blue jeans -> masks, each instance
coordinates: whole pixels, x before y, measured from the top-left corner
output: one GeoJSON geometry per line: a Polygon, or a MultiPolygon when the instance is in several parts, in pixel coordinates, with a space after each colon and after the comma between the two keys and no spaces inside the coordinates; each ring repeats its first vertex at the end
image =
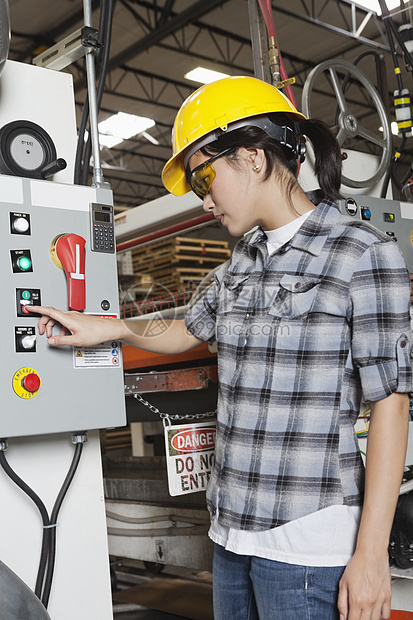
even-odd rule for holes
{"type": "Polygon", "coordinates": [[[238,555],[225,550],[222,546],[216,544],[214,549],[213,572],[214,620],[338,620],[337,602],[339,581],[346,567],[309,567],[268,560],[253,556],[238,555]]]}

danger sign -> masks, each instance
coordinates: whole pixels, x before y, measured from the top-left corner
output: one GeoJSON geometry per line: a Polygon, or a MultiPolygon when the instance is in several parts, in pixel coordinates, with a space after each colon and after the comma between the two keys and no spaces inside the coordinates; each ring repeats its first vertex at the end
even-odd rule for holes
{"type": "Polygon", "coordinates": [[[211,474],[211,470],[214,463],[214,454],[216,430],[216,426],[214,422],[173,426],[165,427],[165,436],[169,492],[171,496],[181,495],[201,491],[205,491],[211,474]]]}

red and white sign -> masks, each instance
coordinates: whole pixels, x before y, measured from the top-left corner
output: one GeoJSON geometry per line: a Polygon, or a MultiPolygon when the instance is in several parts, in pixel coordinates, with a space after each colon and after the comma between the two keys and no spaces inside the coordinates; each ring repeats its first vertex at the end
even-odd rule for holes
{"type": "Polygon", "coordinates": [[[169,492],[171,496],[182,495],[206,490],[214,461],[214,454],[216,431],[216,422],[207,422],[188,425],[169,426],[165,428],[165,438],[169,492]]]}

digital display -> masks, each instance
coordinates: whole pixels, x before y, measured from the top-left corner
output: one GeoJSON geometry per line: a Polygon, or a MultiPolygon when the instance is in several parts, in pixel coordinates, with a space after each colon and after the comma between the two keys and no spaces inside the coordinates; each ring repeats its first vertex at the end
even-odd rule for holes
{"type": "Polygon", "coordinates": [[[106,214],[98,211],[95,211],[94,216],[95,220],[98,221],[110,223],[111,221],[111,216],[110,214],[106,214]]]}

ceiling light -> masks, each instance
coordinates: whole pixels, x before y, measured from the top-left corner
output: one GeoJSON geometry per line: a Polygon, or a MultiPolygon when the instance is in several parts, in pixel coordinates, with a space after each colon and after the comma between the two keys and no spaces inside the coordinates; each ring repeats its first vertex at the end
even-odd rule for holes
{"type": "Polygon", "coordinates": [[[155,138],[145,131],[144,131],[140,134],[144,137],[150,142],[155,145],[160,145],[160,142],[155,138]]]}
{"type": "MultiPolygon", "coordinates": [[[[380,15],[381,13],[380,5],[378,0],[361,0],[356,3],[361,6],[368,10],[374,11],[380,15]]],[[[386,5],[389,11],[397,7],[400,7],[400,0],[386,0],[386,5]]]]}
{"type": "Polygon", "coordinates": [[[197,67],[197,68],[185,74],[184,78],[203,84],[208,84],[212,82],[216,81],[220,79],[229,77],[230,75],[219,72],[201,67],[197,67]]]}
{"type": "Polygon", "coordinates": [[[149,118],[121,112],[116,114],[98,124],[99,134],[99,139],[101,146],[106,146],[110,148],[120,143],[124,140],[128,139],[147,130],[155,125],[155,121],[149,118]]]}

